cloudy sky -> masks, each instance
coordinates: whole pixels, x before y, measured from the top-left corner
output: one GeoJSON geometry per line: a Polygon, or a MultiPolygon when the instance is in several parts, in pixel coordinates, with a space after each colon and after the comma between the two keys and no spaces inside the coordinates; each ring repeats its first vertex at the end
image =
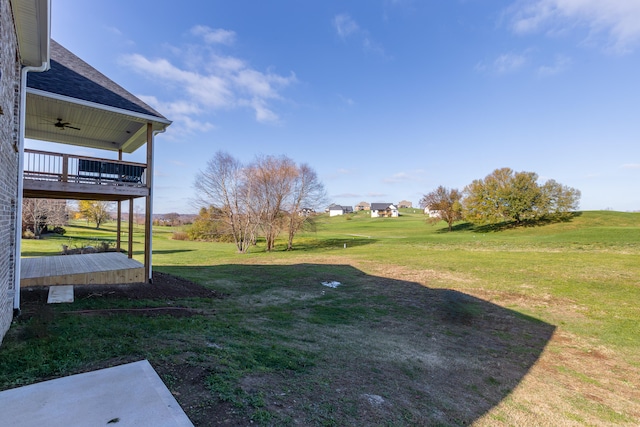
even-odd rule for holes
{"type": "Polygon", "coordinates": [[[421,196],[439,185],[460,188],[500,167],[537,172],[542,180],[553,179],[582,191],[581,209],[640,210],[640,2],[628,0],[315,0],[210,0],[177,2],[165,0],[53,0],[52,37],[174,122],[167,132],[157,137],[155,212],[193,212],[193,176],[218,149],[249,163],[256,155],[286,155],[297,162],[310,164],[322,178],[332,202],[352,206],[360,202],[396,202],[405,199],[418,203],[421,196]]]}

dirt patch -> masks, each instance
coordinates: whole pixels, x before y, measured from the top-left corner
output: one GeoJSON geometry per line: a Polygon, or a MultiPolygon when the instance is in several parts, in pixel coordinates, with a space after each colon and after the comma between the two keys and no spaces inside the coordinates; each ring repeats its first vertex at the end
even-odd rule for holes
{"type": "Polygon", "coordinates": [[[188,360],[192,355],[185,354],[176,357],[172,362],[162,362],[154,363],[154,368],[175,397],[194,425],[199,426],[233,426],[244,425],[248,423],[246,416],[239,408],[228,402],[223,402],[215,398],[207,386],[207,378],[212,374],[213,369],[205,363],[194,364],[188,360]]]}
{"type": "Polygon", "coordinates": [[[190,317],[196,314],[200,314],[200,311],[182,307],[154,307],[152,308],[120,309],[109,309],[87,310],[66,311],[62,314],[89,315],[100,315],[104,316],[126,314],[149,316],[159,316],[168,315],[174,317],[190,317]]]}
{"type": "MultiPolygon", "coordinates": [[[[184,298],[224,298],[223,294],[214,290],[206,288],[194,282],[165,273],[153,272],[153,283],[116,284],[112,285],[86,285],[74,286],[74,295],[76,300],[91,298],[112,299],[147,300],[172,300],[184,298]]],[[[21,295],[21,302],[23,306],[38,303],[46,302],[48,291],[47,287],[22,288],[21,295]]]]}

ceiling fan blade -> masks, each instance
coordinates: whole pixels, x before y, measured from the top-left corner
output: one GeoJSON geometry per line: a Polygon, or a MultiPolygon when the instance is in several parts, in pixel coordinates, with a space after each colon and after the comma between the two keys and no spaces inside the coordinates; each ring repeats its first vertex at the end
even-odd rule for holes
{"type": "Polygon", "coordinates": [[[80,128],[72,126],[66,125],[65,128],[67,128],[77,130],[81,130],[80,128]]]}

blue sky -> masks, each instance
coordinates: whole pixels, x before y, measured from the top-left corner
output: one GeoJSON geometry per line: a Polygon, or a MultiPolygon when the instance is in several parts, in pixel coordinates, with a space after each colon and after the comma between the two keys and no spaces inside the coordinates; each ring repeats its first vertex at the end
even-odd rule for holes
{"type": "Polygon", "coordinates": [[[256,155],[283,155],[312,166],[325,184],[331,202],[352,206],[360,202],[396,202],[406,199],[417,204],[421,196],[439,185],[460,188],[500,167],[537,172],[543,180],[551,178],[582,191],[581,209],[640,210],[640,2],[629,0],[339,0],[131,1],[53,0],[52,37],[174,122],[167,132],[156,138],[155,212],[193,212],[193,176],[218,149],[249,163],[256,155]]]}

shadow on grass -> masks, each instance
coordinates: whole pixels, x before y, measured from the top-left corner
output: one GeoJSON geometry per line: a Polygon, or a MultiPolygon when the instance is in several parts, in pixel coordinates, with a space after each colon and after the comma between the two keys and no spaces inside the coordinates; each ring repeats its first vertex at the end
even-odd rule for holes
{"type": "Polygon", "coordinates": [[[324,249],[337,249],[347,247],[357,247],[364,246],[375,243],[379,240],[376,239],[357,237],[351,237],[347,238],[323,239],[295,242],[294,240],[293,251],[302,251],[324,249]]]}
{"type": "MultiPolygon", "coordinates": [[[[561,215],[552,215],[546,216],[537,220],[526,220],[519,223],[512,221],[506,221],[493,224],[475,225],[468,222],[455,224],[452,228],[450,232],[461,231],[470,231],[478,233],[484,233],[497,232],[522,227],[528,228],[533,227],[539,227],[555,223],[563,223],[570,222],[574,219],[582,215],[582,212],[573,212],[561,215]]],[[[449,232],[448,226],[438,230],[438,233],[445,233],[449,232]]]]}
{"type": "MultiPolygon", "coordinates": [[[[171,254],[188,252],[192,252],[195,250],[191,249],[173,249],[169,250],[153,250],[153,254],[171,254]]],[[[144,251],[134,251],[135,254],[144,254],[144,251]]]]}
{"type": "Polygon", "coordinates": [[[206,425],[224,411],[230,425],[247,425],[256,418],[269,419],[269,425],[285,425],[293,418],[303,425],[469,425],[487,413],[514,390],[537,361],[555,330],[553,325],[454,290],[432,289],[415,282],[370,275],[349,265],[326,264],[258,265],[231,264],[211,266],[159,266],[154,269],[154,283],[125,288],[90,286],[70,305],[45,309],[46,294],[22,289],[23,311],[32,317],[13,327],[0,350],[0,388],[112,365],[116,361],[148,358],[162,377],[171,379],[170,388],[195,425],[206,425]],[[223,299],[202,299],[194,287],[207,288],[223,299]],[[163,307],[189,309],[189,316],[177,316],[163,307]],[[341,282],[337,288],[322,286],[322,282],[341,282]],[[180,277],[204,285],[186,285],[180,277]],[[225,411],[231,405],[237,410],[225,411]]]}
{"type": "MultiPolygon", "coordinates": [[[[369,275],[349,265],[295,264],[291,265],[225,265],[193,267],[160,267],[163,271],[203,283],[226,295],[225,304],[237,304],[232,316],[242,324],[250,324],[265,346],[277,344],[305,352],[306,360],[320,365],[315,369],[306,369],[293,376],[282,373],[266,382],[258,363],[224,388],[236,389],[246,382],[252,385],[246,392],[254,397],[263,396],[265,401],[277,401],[279,393],[287,393],[287,402],[298,412],[294,417],[301,420],[309,406],[332,407],[334,412],[321,415],[316,425],[334,421],[338,425],[368,425],[385,423],[397,425],[468,425],[479,419],[511,393],[537,361],[555,330],[554,326],[537,319],[454,290],[431,289],[418,283],[369,275]],[[370,403],[363,402],[363,392],[382,397],[387,403],[384,411],[372,410],[370,403]],[[325,287],[321,282],[341,282],[337,289],[325,287]],[[357,402],[350,409],[344,402],[357,402]]],[[[273,420],[285,420],[287,415],[277,406],[270,406],[273,420]]]]}

